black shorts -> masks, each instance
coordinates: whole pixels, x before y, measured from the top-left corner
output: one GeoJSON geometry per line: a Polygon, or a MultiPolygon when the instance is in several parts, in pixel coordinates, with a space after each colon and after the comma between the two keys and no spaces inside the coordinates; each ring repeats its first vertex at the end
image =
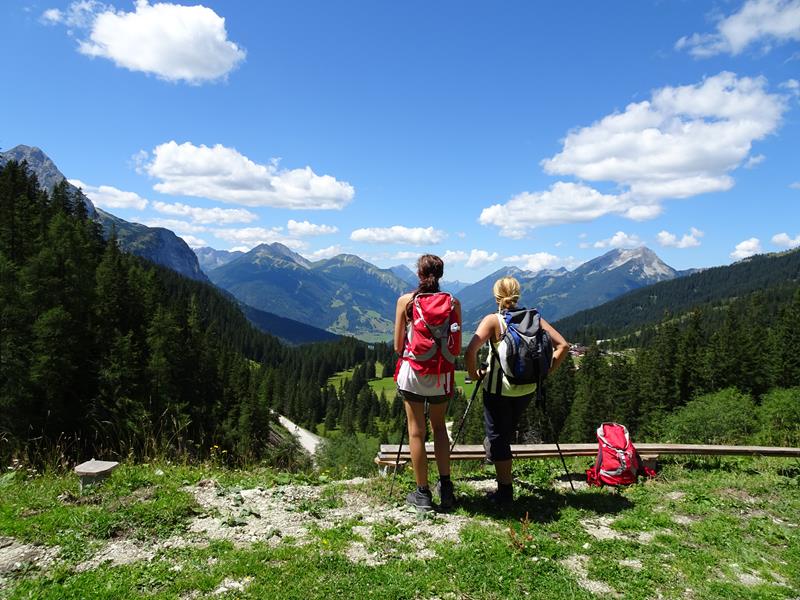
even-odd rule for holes
{"type": "Polygon", "coordinates": [[[429,405],[433,405],[446,403],[450,400],[450,396],[445,395],[429,396],[424,396],[411,392],[403,390],[398,390],[398,391],[406,401],[418,403],[423,403],[427,401],[429,405]]]}
{"type": "Polygon", "coordinates": [[[490,393],[484,390],[483,395],[485,430],[488,441],[488,457],[494,462],[512,459],[510,445],[521,417],[533,398],[533,394],[519,397],[508,397],[490,393]]]}

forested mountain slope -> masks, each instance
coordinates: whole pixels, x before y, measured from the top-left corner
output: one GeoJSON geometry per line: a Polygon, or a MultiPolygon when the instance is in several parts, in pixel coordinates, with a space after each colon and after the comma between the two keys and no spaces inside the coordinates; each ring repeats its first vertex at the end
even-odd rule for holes
{"type": "Polygon", "coordinates": [[[397,297],[411,287],[388,269],[381,269],[356,256],[344,254],[328,259],[311,262],[279,243],[263,244],[219,267],[208,272],[209,278],[217,285],[231,293],[243,302],[258,309],[298,321],[339,334],[347,334],[371,340],[384,340],[390,338],[393,325],[394,307],[397,297]]]}
{"type": "Polygon", "coordinates": [[[105,455],[143,455],[154,449],[204,456],[216,445],[242,461],[270,455],[276,444],[271,410],[295,406],[299,413],[307,410],[331,375],[364,359],[364,346],[352,338],[301,348],[288,348],[251,325],[237,305],[210,284],[198,282],[120,250],[115,240],[105,241],[97,223],[90,218],[80,197],[60,183],[51,195],[39,188],[36,177],[23,165],[10,160],[0,171],[0,370],[0,459],[6,460],[11,453],[47,451],[58,443],[76,459],[102,449],[105,455]]]}
{"type": "Polygon", "coordinates": [[[582,311],[558,321],[556,327],[572,342],[583,342],[620,336],[630,333],[643,326],[660,321],[666,312],[677,314],[685,313],[697,306],[720,302],[777,286],[792,285],[800,281],[800,248],[786,252],[757,255],[730,265],[711,268],[669,281],[665,281],[633,291],[600,306],[582,311]]]}
{"type": "Polygon", "coordinates": [[[31,173],[35,175],[42,189],[53,195],[57,187],[61,187],[84,204],[88,216],[101,224],[106,238],[115,234],[123,250],[168,267],[188,277],[202,281],[208,281],[200,268],[196,257],[185,241],[168,229],[157,227],[152,228],[136,223],[126,221],[95,207],[87,196],[70,183],[66,179],[49,157],[39,148],[19,145],[0,154],[0,167],[12,160],[20,163],[24,161],[31,173]]]}

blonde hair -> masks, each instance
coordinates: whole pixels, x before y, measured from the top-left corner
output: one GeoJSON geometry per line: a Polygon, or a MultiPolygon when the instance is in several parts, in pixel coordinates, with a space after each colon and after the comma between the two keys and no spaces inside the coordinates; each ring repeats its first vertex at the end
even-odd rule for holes
{"type": "Polygon", "coordinates": [[[495,282],[493,286],[493,293],[500,309],[510,309],[516,305],[520,297],[520,285],[517,279],[513,277],[503,277],[495,282]]]}

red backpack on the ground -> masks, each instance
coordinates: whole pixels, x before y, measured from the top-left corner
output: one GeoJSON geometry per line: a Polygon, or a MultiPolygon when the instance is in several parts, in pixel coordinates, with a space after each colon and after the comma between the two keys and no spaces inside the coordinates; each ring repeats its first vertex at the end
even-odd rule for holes
{"type": "MultiPolygon", "coordinates": [[[[403,354],[397,364],[395,380],[403,360],[408,361],[411,367],[420,374],[442,374],[453,373],[455,369],[455,358],[461,351],[461,330],[455,309],[455,300],[451,294],[444,292],[420,293],[413,300],[410,332],[407,336],[403,354]]],[[[449,388],[444,393],[449,393],[449,388]]]]}
{"type": "Polygon", "coordinates": [[[586,471],[587,481],[589,485],[599,486],[604,485],[617,486],[628,485],[637,482],[639,476],[654,477],[656,472],[644,466],[638,453],[630,438],[627,428],[622,424],[607,422],[600,425],[597,430],[597,437],[599,446],[597,458],[595,465],[586,471]]]}

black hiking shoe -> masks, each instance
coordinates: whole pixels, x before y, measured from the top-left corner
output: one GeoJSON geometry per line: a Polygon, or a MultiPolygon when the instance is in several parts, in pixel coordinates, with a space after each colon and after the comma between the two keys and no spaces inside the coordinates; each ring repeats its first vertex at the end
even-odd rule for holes
{"type": "Polygon", "coordinates": [[[509,485],[498,484],[497,490],[487,493],[486,499],[495,506],[506,506],[513,503],[513,486],[509,484],[509,485]]]}
{"type": "Polygon", "coordinates": [[[436,485],[435,490],[440,499],[440,506],[443,511],[448,511],[452,509],[455,504],[454,487],[452,481],[448,480],[444,481],[440,480],[436,485]]]}
{"type": "Polygon", "coordinates": [[[433,511],[432,495],[430,489],[421,490],[418,488],[408,494],[406,500],[407,504],[415,507],[418,512],[428,512],[433,511]]]}

